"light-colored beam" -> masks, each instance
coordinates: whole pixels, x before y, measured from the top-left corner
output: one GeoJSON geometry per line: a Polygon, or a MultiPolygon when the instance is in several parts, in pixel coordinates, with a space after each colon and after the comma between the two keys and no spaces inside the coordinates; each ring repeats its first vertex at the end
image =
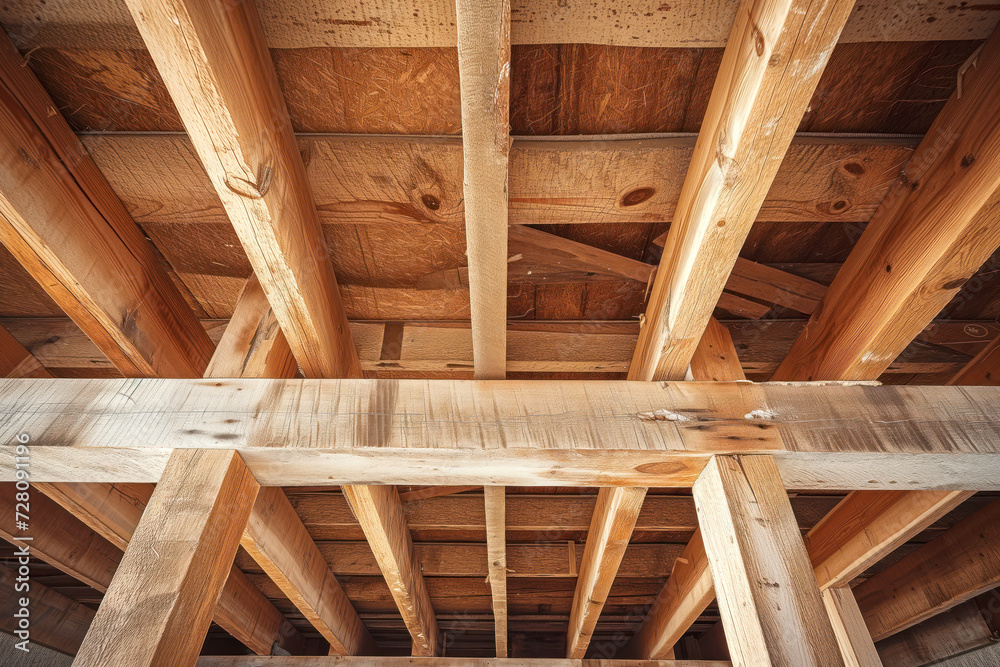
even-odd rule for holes
{"type": "Polygon", "coordinates": [[[183,297],[171,281],[156,253],[34,75],[4,34],[0,39],[0,241],[53,299],[126,376],[199,377],[212,351],[211,343],[183,297]]]}
{"type": "Polygon", "coordinates": [[[875,380],[960,289],[1000,245],[1000,226],[995,224],[995,211],[1000,195],[1000,31],[996,31],[976,58],[976,64],[963,74],[961,92],[954,93],[935,120],[835,278],[818,308],[775,374],[776,380],[875,380]]]}
{"type": "Polygon", "coordinates": [[[389,486],[358,486],[344,485],[343,490],[363,530],[412,638],[415,655],[434,656],[441,651],[439,632],[429,594],[414,553],[413,544],[396,488],[389,486]]]}
{"type": "Polygon", "coordinates": [[[995,501],[944,533],[857,586],[855,595],[874,640],[879,641],[916,624],[1000,584],[1000,501],[995,501]]]}
{"type": "Polygon", "coordinates": [[[249,517],[259,486],[236,452],[229,450],[188,450],[174,453],[146,509],[73,665],[95,667],[190,664],[196,661],[237,550],[243,527],[249,517]]]}
{"type": "Polygon", "coordinates": [[[746,379],[729,330],[714,317],[711,318],[691,361],[691,372],[694,379],[700,381],[737,381],[746,379]]]}
{"type": "Polygon", "coordinates": [[[465,216],[475,377],[479,379],[503,379],[506,372],[507,262],[508,187],[510,68],[510,0],[457,0],[458,58],[461,90],[465,216]]]}
{"type": "MultiPolygon", "coordinates": [[[[172,448],[238,448],[260,482],[268,486],[360,483],[549,486],[689,486],[712,454],[773,453],[788,487],[800,489],[1000,489],[994,469],[1000,455],[1000,390],[993,387],[923,387],[726,383],[651,383],[600,381],[471,382],[436,380],[82,380],[0,379],[0,442],[12,443],[19,433],[31,433],[32,475],[35,481],[156,482],[172,448]],[[838,428],[816,429],[816,425],[838,420],[838,428]]],[[[0,458],[0,479],[13,480],[13,457],[0,458]]]]}
{"type": "Polygon", "coordinates": [[[567,639],[567,658],[583,658],[586,652],[628,544],[646,493],[646,488],[601,488],[587,536],[585,549],[572,604],[567,639]]]}
{"type": "Polygon", "coordinates": [[[202,0],[128,0],[129,9],[172,98],[199,157],[239,237],[291,349],[307,377],[360,377],[361,371],[335,277],[285,105],[254,3],[227,4],[202,0]]]}
{"type": "Polygon", "coordinates": [[[850,586],[828,588],[822,591],[823,601],[829,615],[837,640],[846,667],[882,667],[882,663],[850,586]]]}
{"type": "Polygon", "coordinates": [[[508,652],[507,563],[506,527],[506,500],[504,487],[488,486],[483,488],[484,496],[487,548],[487,564],[488,576],[491,588],[493,613],[494,617],[496,654],[498,658],[507,658],[508,652]]]}
{"type": "Polygon", "coordinates": [[[844,663],[829,616],[825,608],[783,483],[774,462],[766,456],[718,457],[712,458],[692,488],[710,569],[734,665],[785,665],[789,667],[820,666],[843,667],[844,663]]]}
{"type": "Polygon", "coordinates": [[[738,9],[668,236],[628,376],[634,380],[682,380],[745,239],[759,211],[852,8],[853,0],[743,1],[738,9]]]}

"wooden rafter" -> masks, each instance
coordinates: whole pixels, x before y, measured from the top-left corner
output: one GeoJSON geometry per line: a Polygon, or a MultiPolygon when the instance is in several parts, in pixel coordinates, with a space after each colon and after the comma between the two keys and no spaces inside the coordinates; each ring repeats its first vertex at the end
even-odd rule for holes
{"type": "Polygon", "coordinates": [[[899,632],[998,585],[1000,581],[1000,501],[994,501],[933,540],[857,586],[855,595],[873,637],[877,641],[899,632]]]}
{"type": "Polygon", "coordinates": [[[259,486],[236,452],[224,450],[206,451],[194,450],[174,453],[151,499],[73,664],[83,666],[193,664],[197,659],[214,610],[230,572],[244,525],[250,514],[259,486]]]}
{"type": "Polygon", "coordinates": [[[199,377],[212,352],[212,343],[162,266],[151,243],[145,237],[36,78],[5,35],[0,38],[0,241],[125,376],[199,377]]]}
{"type": "Polygon", "coordinates": [[[780,476],[772,460],[767,456],[714,457],[692,487],[707,556],[730,651],[736,665],[844,666],[837,640],[815,579],[780,476]]]}
{"type": "Polygon", "coordinates": [[[882,667],[882,663],[850,586],[828,588],[822,591],[822,598],[830,618],[846,667],[882,667]]]}
{"type": "MultiPolygon", "coordinates": [[[[12,567],[0,564],[0,629],[21,639],[28,638],[31,646],[39,644],[70,655],[76,654],[95,615],[92,609],[51,589],[37,581],[30,582],[30,590],[18,590],[18,575],[12,567]],[[30,604],[28,608],[30,627],[25,631],[19,627],[19,617],[14,615],[21,612],[22,593],[30,593],[30,604]]],[[[20,577],[22,585],[29,577],[20,577]]]]}
{"type": "MultiPolygon", "coordinates": [[[[1000,420],[997,388],[721,383],[649,383],[601,381],[540,381],[479,383],[445,380],[398,380],[388,384],[373,380],[86,380],[0,379],[0,442],[23,432],[36,433],[31,467],[35,481],[156,482],[171,448],[238,448],[261,483],[270,486],[306,484],[491,484],[535,486],[689,486],[712,454],[773,453],[788,486],[799,489],[887,488],[913,490],[947,487],[997,489],[1000,483],[991,467],[1000,453],[996,428],[1000,420]],[[838,429],[816,429],[817,420],[840,420],[838,429]],[[942,465],[952,474],[942,480],[942,465]]],[[[0,464],[5,478],[12,479],[11,462],[0,464]]]]}
{"type": "Polygon", "coordinates": [[[853,0],[796,1],[783,3],[745,1],[740,4],[682,190],[651,295],[629,373],[630,380],[681,380],[685,373],[735,262],[853,6],[853,0]]]}
{"type": "Polygon", "coordinates": [[[1000,40],[1000,30],[989,39],[972,68],[963,74],[961,93],[956,92],[945,105],[833,281],[822,302],[773,377],[778,380],[875,380],[948,302],[1000,244],[1000,226],[995,224],[995,210],[1000,197],[1000,40]]]}
{"type": "Polygon", "coordinates": [[[458,55],[461,86],[465,216],[475,373],[476,379],[503,379],[506,373],[507,259],[509,120],[510,52],[510,0],[457,0],[458,55]]]}
{"type": "Polygon", "coordinates": [[[243,3],[234,6],[202,0],[129,0],[128,5],[145,43],[161,75],[201,161],[237,233],[296,360],[308,377],[360,377],[361,371],[335,277],[285,105],[254,3],[243,3]]]}
{"type": "Polygon", "coordinates": [[[19,378],[33,377],[38,378],[51,377],[51,373],[4,328],[0,326],[0,376],[4,377],[19,378]]]}
{"type": "Polygon", "coordinates": [[[993,339],[985,348],[972,359],[953,377],[946,383],[950,385],[991,385],[995,386],[1000,384],[1000,337],[993,339]]]}
{"type": "Polygon", "coordinates": [[[508,654],[507,562],[506,527],[506,500],[504,487],[487,486],[483,488],[485,512],[487,548],[487,566],[492,598],[492,606],[494,618],[496,654],[498,658],[506,658],[508,654]]]}
{"type": "Polygon", "coordinates": [[[600,489],[588,535],[570,614],[566,653],[568,658],[584,658],[591,638],[629,542],[646,494],[647,488],[620,487],[600,489]]]}
{"type": "Polygon", "coordinates": [[[415,558],[413,544],[396,489],[390,486],[356,486],[344,485],[343,490],[363,530],[412,638],[414,655],[433,656],[441,652],[439,632],[430,598],[418,563],[415,558]]]}

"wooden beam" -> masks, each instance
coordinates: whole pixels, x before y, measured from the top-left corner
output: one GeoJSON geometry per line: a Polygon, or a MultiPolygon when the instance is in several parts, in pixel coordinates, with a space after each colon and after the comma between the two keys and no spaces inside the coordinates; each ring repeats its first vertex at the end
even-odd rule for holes
{"type": "Polygon", "coordinates": [[[32,354],[27,350],[4,328],[0,327],[0,376],[14,378],[43,378],[52,376],[32,354]]]}
{"type": "Polygon", "coordinates": [[[487,546],[488,576],[491,588],[495,631],[496,657],[501,658],[508,657],[507,586],[507,555],[505,505],[506,500],[504,487],[487,486],[483,489],[484,497],[487,546]]]}
{"type": "Polygon", "coordinates": [[[850,586],[828,588],[822,591],[822,598],[830,618],[843,658],[845,667],[882,667],[882,663],[850,586]]]}
{"type": "Polygon", "coordinates": [[[204,374],[205,378],[292,378],[298,371],[298,366],[271,307],[256,276],[252,275],[247,281],[234,309],[233,316],[229,321],[204,374]]]}
{"type": "Polygon", "coordinates": [[[747,380],[744,373],[729,330],[713,317],[711,318],[691,361],[691,372],[695,380],[704,381],[732,381],[747,380]]]}
{"type": "Polygon", "coordinates": [[[884,663],[893,667],[918,667],[995,643],[995,635],[984,619],[981,610],[974,601],[968,601],[879,642],[876,647],[884,663]]]}
{"type": "Polygon", "coordinates": [[[254,3],[232,6],[198,0],[128,0],[130,10],[214,188],[234,226],[294,356],[308,377],[360,377],[361,371],[335,277],[284,102],[254,3]]]}
{"type": "Polygon", "coordinates": [[[1000,501],[994,501],[946,532],[857,586],[854,593],[873,637],[877,642],[899,632],[996,586],[1000,581],[1000,501]]]}
{"type": "Polygon", "coordinates": [[[685,373],[747,235],[759,211],[853,5],[853,0],[762,2],[745,1],[740,4],[708,106],[653,287],[628,378],[635,380],[681,380],[685,373]]]}
{"type": "Polygon", "coordinates": [[[246,527],[241,544],[277,585],[283,593],[331,645],[331,655],[369,655],[375,653],[375,643],[323,556],[280,488],[270,487],[260,491],[246,527]]]}
{"type": "MultiPolygon", "coordinates": [[[[992,471],[1000,456],[1000,390],[992,387],[930,387],[725,383],[649,383],[602,381],[467,382],[442,380],[400,380],[389,383],[371,380],[84,380],[0,379],[0,442],[11,443],[19,433],[32,433],[32,477],[37,481],[156,482],[172,448],[237,448],[261,483],[270,486],[365,483],[548,486],[689,486],[713,454],[773,453],[787,484],[796,489],[999,489],[1000,481],[992,471]],[[837,429],[817,429],[815,423],[840,421],[837,429]]],[[[13,480],[13,457],[0,458],[0,480],[13,480]]]]}
{"type": "Polygon", "coordinates": [[[954,376],[945,384],[953,386],[988,385],[997,386],[1000,382],[1000,336],[992,340],[987,346],[972,359],[954,376]]]}
{"type": "Polygon", "coordinates": [[[400,500],[405,503],[418,501],[432,498],[478,490],[480,486],[431,486],[400,493],[400,500]]]}
{"type": "Polygon", "coordinates": [[[566,651],[569,658],[583,658],[613,583],[646,495],[646,488],[601,488],[588,533],[582,563],[571,609],[566,651]]]}
{"type": "Polygon", "coordinates": [[[465,216],[475,373],[476,379],[503,379],[506,373],[507,263],[508,185],[510,69],[510,0],[457,0],[458,57],[461,88],[465,216]]]}
{"type": "Polygon", "coordinates": [[[677,559],[667,581],[624,651],[625,655],[641,659],[663,659],[672,652],[674,646],[702,614],[715,597],[715,591],[700,530],[688,543],[681,557],[677,559]]]}
{"type": "Polygon", "coordinates": [[[967,491],[852,491],[804,537],[820,588],[844,586],[973,495],[967,491]]]}
{"type": "MultiPolygon", "coordinates": [[[[23,574],[16,571],[18,567],[16,558],[10,567],[0,564],[0,629],[17,637],[19,641],[30,641],[29,649],[39,644],[70,655],[76,654],[96,613],[88,607],[59,593],[36,581],[31,581],[28,565],[21,565],[23,574]],[[19,623],[23,617],[30,624],[23,629],[19,623]],[[27,606],[20,605],[22,599],[30,600],[27,606]],[[27,610],[28,617],[21,616],[27,610]]],[[[24,563],[29,562],[26,556],[24,563]]]]}
{"type": "Polygon", "coordinates": [[[205,451],[191,450],[174,453],[147,507],[75,661],[80,666],[193,664],[197,659],[214,610],[230,572],[244,524],[250,514],[259,486],[236,452],[224,450],[205,451]]]}
{"type": "Polygon", "coordinates": [[[823,301],[773,377],[781,380],[876,379],[958,291],[1000,244],[1000,227],[994,224],[993,210],[1000,195],[1000,49],[1000,31],[995,31],[962,79],[962,91],[949,99],[833,281],[823,301]]]}
{"type": "Polygon", "coordinates": [[[720,457],[711,460],[692,488],[710,568],[730,651],[735,665],[821,665],[844,666],[843,660],[780,476],[774,462],[767,456],[720,457]]]}
{"type": "Polygon", "coordinates": [[[167,274],[151,243],[146,239],[43,88],[6,36],[0,36],[0,223],[0,240],[42,287],[126,376],[199,377],[212,351],[211,343],[184,299],[167,274]]]}
{"type": "Polygon", "coordinates": [[[413,640],[413,647],[417,655],[434,656],[441,650],[439,632],[429,594],[414,553],[413,543],[405,519],[397,491],[392,486],[360,486],[344,485],[343,490],[363,530],[413,640]]]}
{"type": "Polygon", "coordinates": [[[97,533],[124,552],[138,524],[154,490],[154,484],[123,484],[73,483],[57,484],[38,482],[33,486],[97,533]]]}

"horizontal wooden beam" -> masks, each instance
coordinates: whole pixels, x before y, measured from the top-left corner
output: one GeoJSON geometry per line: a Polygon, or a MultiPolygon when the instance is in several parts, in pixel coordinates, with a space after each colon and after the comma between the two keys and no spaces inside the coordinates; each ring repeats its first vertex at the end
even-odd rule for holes
{"type": "Polygon", "coordinates": [[[727,661],[679,660],[647,661],[633,660],[506,658],[382,657],[373,658],[351,657],[280,657],[260,658],[237,656],[202,656],[197,663],[197,667],[732,667],[732,663],[727,661]]]}
{"type": "MultiPolygon", "coordinates": [[[[673,219],[680,189],[695,143],[694,135],[651,134],[568,137],[514,137],[510,154],[510,224],[665,223],[673,219]]],[[[353,135],[299,135],[298,146],[310,158],[306,174],[323,224],[395,224],[462,223],[464,219],[462,143],[460,138],[353,135]],[[387,183],[383,176],[389,172],[395,177],[387,183]],[[412,190],[406,183],[424,184],[412,190]]],[[[919,137],[799,134],[794,139],[758,214],[758,220],[782,222],[867,222],[913,152],[919,137]]],[[[143,224],[227,223],[228,219],[185,134],[83,136],[82,141],[137,221],[143,224]]]]}
{"type": "MultiPolygon", "coordinates": [[[[810,489],[1000,489],[994,469],[1000,458],[1000,389],[989,387],[910,387],[855,385],[716,383],[652,383],[596,381],[468,382],[445,380],[76,380],[8,379],[0,381],[0,442],[11,443],[20,432],[32,436],[32,476],[37,481],[156,482],[173,448],[237,448],[259,481],[268,486],[347,483],[614,486],[690,486],[712,454],[773,453],[788,487],[810,489]]],[[[0,461],[0,479],[13,480],[13,456],[0,461]]]]}
{"type": "Polygon", "coordinates": [[[879,642],[876,648],[885,665],[893,667],[920,667],[962,653],[995,643],[995,635],[984,619],[984,615],[975,601],[968,601],[948,611],[933,617],[879,642]]]}
{"type": "MultiPolygon", "coordinates": [[[[638,333],[637,321],[512,321],[508,323],[508,370],[514,372],[589,373],[597,372],[626,372],[638,333]]],[[[386,359],[382,351],[386,323],[363,321],[350,323],[365,372],[433,372],[457,378],[471,375],[473,362],[471,331],[467,322],[403,322],[399,350],[386,359]]],[[[21,344],[31,348],[39,361],[57,376],[70,377],[115,373],[113,366],[72,322],[64,318],[5,318],[0,321],[21,344]]],[[[990,340],[967,332],[1000,333],[1000,328],[992,321],[962,321],[936,320],[929,326],[918,343],[886,369],[888,374],[955,373],[990,340]],[[926,343],[951,344],[956,349],[947,349],[926,343]]],[[[802,320],[722,320],[740,352],[739,361],[745,373],[761,378],[771,375],[806,323],[802,320]]],[[[227,320],[202,320],[212,339],[218,339],[226,327],[227,320]]],[[[399,305],[410,296],[404,291],[385,297],[399,305]]]]}

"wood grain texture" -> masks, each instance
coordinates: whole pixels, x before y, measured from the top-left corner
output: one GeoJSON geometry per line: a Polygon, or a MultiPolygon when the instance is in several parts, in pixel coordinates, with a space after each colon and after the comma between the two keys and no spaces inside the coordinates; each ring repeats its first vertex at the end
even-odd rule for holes
{"type": "Polygon", "coordinates": [[[879,642],[876,646],[884,664],[896,667],[918,667],[991,644],[993,633],[985,621],[979,608],[974,601],[969,601],[907,629],[879,642]]]}
{"type": "Polygon", "coordinates": [[[313,377],[359,377],[361,371],[308,183],[254,5],[250,2],[231,7],[196,0],[165,3],[134,0],[128,6],[185,124],[189,136],[238,235],[292,351],[306,375],[313,377]]]}
{"type": "Polygon", "coordinates": [[[994,339],[945,384],[956,386],[969,385],[995,385],[1000,384],[1000,337],[994,339]]]}
{"type": "MultiPolygon", "coordinates": [[[[94,610],[67,597],[36,581],[30,583],[28,575],[20,575],[17,571],[17,560],[10,565],[0,565],[0,584],[4,593],[0,596],[0,629],[13,636],[19,629],[19,619],[14,615],[21,610],[20,599],[29,599],[30,647],[39,644],[70,655],[76,654],[95,615],[94,610]],[[25,581],[29,582],[30,589],[22,588],[25,581]]],[[[8,659],[13,659],[13,655],[8,655],[8,659]]]]}
{"type": "Polygon", "coordinates": [[[693,492],[706,552],[734,665],[844,665],[830,620],[823,603],[777,467],[768,456],[720,457],[712,459],[694,485],[693,492]]]}
{"type": "Polygon", "coordinates": [[[52,377],[50,372],[4,328],[0,326],[0,376],[15,378],[33,377],[37,378],[52,377]]]}
{"type": "Polygon", "coordinates": [[[510,44],[511,11],[509,0],[458,0],[457,5],[458,48],[462,106],[465,217],[475,372],[476,379],[504,379],[506,372],[506,330],[507,198],[509,139],[510,44]]]}
{"type": "Polygon", "coordinates": [[[894,491],[852,491],[804,537],[821,589],[847,585],[872,565],[883,559],[918,533],[934,523],[971,496],[973,492],[961,491],[934,491],[916,492],[894,491]]]}
{"type": "Polygon", "coordinates": [[[850,586],[828,588],[822,591],[823,601],[829,615],[844,661],[845,667],[882,667],[882,663],[850,586]]]}
{"type": "MultiPolygon", "coordinates": [[[[21,432],[33,433],[32,472],[35,481],[156,482],[172,448],[237,448],[264,485],[363,483],[543,486],[688,486],[711,454],[774,452],[787,484],[798,489],[997,489],[998,480],[991,470],[1000,440],[997,388],[725,383],[645,383],[606,381],[521,381],[473,383],[447,380],[80,380],[0,379],[0,439],[10,443],[21,432]],[[836,417],[839,429],[816,429],[815,423],[836,417]]],[[[2,478],[13,479],[12,458],[0,465],[2,478]]]]}
{"type": "Polygon", "coordinates": [[[242,529],[251,511],[259,486],[235,451],[184,451],[173,455],[148,505],[75,661],[79,665],[130,665],[190,664],[196,661],[217,602],[232,567],[242,529]]]}
{"type": "Polygon", "coordinates": [[[488,574],[493,601],[494,631],[497,658],[506,658],[508,654],[507,569],[506,508],[505,488],[501,487],[489,486],[483,488],[487,546],[488,574]]]}
{"type": "Polygon", "coordinates": [[[1000,32],[991,38],[963,79],[963,95],[953,94],[859,240],[802,334],[776,373],[774,379],[875,379],[941,310],[1000,244],[1000,230],[992,223],[999,200],[1000,114],[994,100],[1000,93],[1000,32]]]}
{"type": "MultiPolygon", "coordinates": [[[[609,0],[580,5],[554,5],[536,0],[514,0],[511,39],[514,44],[614,44],[651,47],[725,46],[736,12],[736,4],[717,1],[702,3],[686,0],[669,5],[643,2],[623,7],[609,0]]],[[[403,47],[454,47],[456,43],[456,7],[442,0],[424,3],[416,13],[408,3],[386,0],[366,5],[332,6],[316,0],[299,0],[293,3],[266,0],[260,3],[262,25],[271,48],[290,50],[329,46],[368,48],[403,47]]],[[[44,46],[139,48],[143,44],[122,5],[110,0],[89,0],[85,3],[28,5],[10,4],[0,9],[0,19],[17,38],[21,48],[44,46]]],[[[886,0],[878,0],[856,7],[845,27],[842,42],[984,39],[996,24],[1000,11],[990,5],[954,7],[928,3],[901,6],[886,0]]]]}
{"type": "Polygon", "coordinates": [[[5,145],[0,146],[0,240],[61,308],[82,328],[125,376],[194,377],[200,375],[213,348],[179,291],[171,282],[155,252],[37,80],[5,36],[0,36],[0,122],[5,145]]]}
{"type": "Polygon", "coordinates": [[[625,654],[643,659],[659,659],[671,653],[674,646],[702,614],[715,597],[715,591],[700,530],[696,531],[671,570],[669,578],[625,649],[625,654]]]}
{"type": "Polygon", "coordinates": [[[855,595],[873,637],[877,642],[914,625],[996,586],[1000,579],[1000,502],[995,501],[951,529],[856,587],[855,595]]]}
{"type": "Polygon", "coordinates": [[[280,488],[268,487],[259,493],[240,543],[296,607],[330,644],[332,655],[369,655],[377,651],[374,641],[300,519],[280,488]]]}
{"type": "Polygon", "coordinates": [[[342,490],[365,533],[367,539],[413,640],[413,650],[419,655],[435,656],[441,650],[439,632],[433,607],[418,563],[414,554],[413,543],[403,515],[402,506],[395,488],[390,486],[359,486],[345,485],[342,490]]]}
{"type": "Polygon", "coordinates": [[[682,191],[650,297],[629,375],[631,380],[682,380],[741,247],[763,202],[854,3],[836,0],[798,5],[747,1],[740,4],[682,191]]]}
{"type": "Polygon", "coordinates": [[[737,381],[747,379],[742,367],[729,330],[713,317],[710,321],[694,354],[691,361],[691,372],[695,380],[704,381],[737,381]]]}
{"type": "Polygon", "coordinates": [[[601,488],[588,533],[572,607],[567,635],[566,652],[568,658],[583,658],[590,644],[595,627],[618,571],[646,494],[646,488],[601,488]]]}

